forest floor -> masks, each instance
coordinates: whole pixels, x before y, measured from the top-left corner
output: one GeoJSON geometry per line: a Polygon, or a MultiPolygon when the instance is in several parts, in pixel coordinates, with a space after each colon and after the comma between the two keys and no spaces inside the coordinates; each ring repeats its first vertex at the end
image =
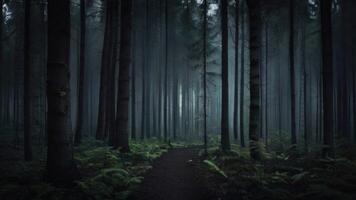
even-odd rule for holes
{"type": "Polygon", "coordinates": [[[6,139],[3,135],[0,144],[0,200],[25,200],[29,199],[46,200],[177,200],[300,200],[356,200],[356,146],[339,146],[336,158],[321,158],[317,150],[312,150],[305,154],[303,150],[286,148],[282,151],[272,150],[271,145],[268,150],[261,145],[261,149],[264,159],[258,162],[252,161],[249,156],[249,149],[233,144],[231,151],[223,152],[219,149],[219,139],[211,140],[208,155],[204,155],[198,143],[177,143],[167,144],[156,140],[134,141],[130,142],[131,152],[124,154],[108,146],[103,142],[92,140],[85,141],[81,146],[75,148],[74,158],[80,173],[80,179],[75,181],[74,185],[69,187],[57,187],[45,181],[46,172],[45,147],[34,149],[37,155],[34,162],[22,162],[22,145],[12,145],[11,138],[6,139]]]}
{"type": "Polygon", "coordinates": [[[134,193],[131,199],[134,200],[202,200],[213,199],[213,195],[210,194],[206,186],[202,176],[198,176],[201,172],[198,167],[200,158],[198,154],[200,150],[193,148],[179,148],[175,149],[171,149],[155,162],[152,169],[145,177],[141,185],[134,193]]]}

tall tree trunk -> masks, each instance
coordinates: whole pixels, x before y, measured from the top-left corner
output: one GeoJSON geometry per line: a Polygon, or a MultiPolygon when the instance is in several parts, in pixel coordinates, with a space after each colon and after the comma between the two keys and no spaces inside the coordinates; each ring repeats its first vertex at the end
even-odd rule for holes
{"type": "Polygon", "coordinates": [[[106,1],[106,9],[105,7],[106,17],[104,39],[103,51],[102,56],[101,66],[100,79],[99,102],[98,118],[96,135],[96,139],[102,140],[105,139],[106,115],[106,109],[107,93],[108,81],[109,73],[108,75],[109,68],[108,70],[109,60],[110,46],[112,34],[111,33],[111,26],[112,14],[111,12],[112,2],[113,1],[110,0],[106,1]]]}
{"type": "MultiPolygon", "coordinates": [[[[3,71],[4,70],[3,65],[4,64],[3,57],[3,40],[2,42],[3,36],[3,14],[1,14],[0,17],[0,75],[0,97],[0,126],[2,126],[4,122],[5,125],[5,112],[6,108],[4,105],[5,99],[5,91],[6,91],[3,87],[3,85],[5,81],[3,75],[4,74],[3,71]]],[[[3,6],[3,0],[0,0],[1,10],[3,6]]]]}
{"type": "MultiPolygon", "coordinates": [[[[132,49],[132,56],[131,54],[132,59],[132,63],[131,76],[132,76],[131,81],[131,138],[134,140],[136,140],[136,58],[135,54],[136,44],[136,29],[133,25],[134,25],[134,22],[132,22],[133,30],[132,49]]],[[[135,5],[135,2],[132,3],[133,9],[135,5]]],[[[136,16],[136,11],[133,11],[135,14],[136,16]]]]}
{"type": "Polygon", "coordinates": [[[234,111],[233,115],[234,117],[233,121],[234,121],[233,127],[234,133],[234,139],[237,140],[238,138],[238,96],[238,73],[239,55],[239,51],[238,53],[239,45],[239,9],[238,1],[236,1],[235,14],[235,76],[234,78],[235,82],[234,101],[234,111]]]}
{"type": "Polygon", "coordinates": [[[269,136],[268,132],[269,128],[268,122],[268,90],[269,92],[268,88],[269,84],[268,83],[268,73],[269,51],[268,53],[269,47],[268,49],[269,42],[268,25],[266,21],[265,28],[265,82],[266,80],[265,85],[265,122],[266,126],[265,141],[266,147],[268,144],[268,136],[269,136]]]}
{"type": "Polygon", "coordinates": [[[119,112],[117,112],[116,124],[119,137],[118,143],[113,146],[115,147],[119,147],[122,152],[129,152],[129,132],[128,127],[129,105],[129,89],[130,91],[129,82],[129,78],[131,61],[132,57],[131,53],[131,44],[132,22],[132,0],[122,0],[121,5],[121,20],[122,28],[121,26],[120,53],[120,71],[119,75],[118,98],[118,102],[117,107],[119,112]]]}
{"type": "Polygon", "coordinates": [[[203,85],[204,89],[203,100],[203,114],[204,120],[203,118],[204,128],[204,148],[205,154],[206,156],[208,152],[207,151],[207,19],[208,5],[207,0],[204,0],[204,12],[203,33],[203,85]]]}
{"type": "Polygon", "coordinates": [[[250,96],[251,100],[250,105],[250,122],[249,126],[250,148],[250,155],[253,160],[260,160],[261,156],[259,151],[257,147],[259,140],[259,127],[261,109],[260,104],[260,70],[259,70],[261,59],[260,60],[261,36],[261,0],[248,0],[248,4],[250,21],[250,96]]]}
{"type": "Polygon", "coordinates": [[[294,38],[294,10],[295,4],[294,0],[290,0],[289,6],[290,22],[289,51],[290,72],[290,76],[291,102],[291,141],[292,145],[297,144],[296,125],[296,118],[295,91],[295,72],[294,51],[294,38]]]}
{"type": "Polygon", "coordinates": [[[221,120],[221,147],[223,151],[227,151],[230,150],[229,126],[229,112],[228,105],[229,101],[228,68],[228,1],[226,0],[222,0],[221,3],[221,23],[222,45],[222,71],[221,69],[222,75],[222,106],[221,115],[222,113],[221,120]]]}
{"type": "Polygon", "coordinates": [[[164,141],[167,142],[168,140],[168,117],[168,0],[165,0],[165,65],[164,84],[164,118],[163,116],[164,124],[164,141]]]}
{"type": "Polygon", "coordinates": [[[70,40],[70,4],[69,0],[63,0],[59,1],[55,0],[48,0],[48,54],[47,77],[48,121],[48,142],[47,163],[48,177],[50,181],[56,183],[71,182],[75,177],[75,166],[73,160],[72,137],[72,133],[70,113],[70,88],[69,79],[70,75],[69,64],[70,40]]]}
{"type": "MultiPolygon", "coordinates": [[[[245,147],[245,140],[244,121],[244,111],[245,87],[245,24],[246,26],[245,19],[245,14],[244,9],[243,9],[241,15],[242,15],[241,34],[242,34],[241,39],[242,42],[241,47],[241,71],[240,90],[240,134],[240,138],[241,146],[244,147],[245,147]]],[[[244,6],[241,6],[242,9],[244,6]]]]}
{"type": "Polygon", "coordinates": [[[106,108],[107,117],[106,128],[106,134],[109,135],[109,142],[108,140],[109,145],[115,146],[119,138],[118,132],[116,129],[117,124],[116,119],[116,113],[120,112],[118,107],[116,105],[115,91],[116,87],[116,77],[118,62],[117,64],[118,59],[119,37],[119,17],[120,1],[113,1],[112,12],[113,17],[112,24],[112,40],[110,48],[110,57],[109,64],[110,68],[109,77],[109,86],[107,87],[108,91],[107,92],[108,96],[106,108]],[[117,109],[115,113],[115,108],[117,109]]]}
{"type": "Polygon", "coordinates": [[[31,38],[30,27],[31,19],[30,21],[31,13],[30,14],[31,9],[31,0],[25,0],[25,18],[24,37],[25,35],[24,44],[24,157],[25,161],[32,161],[32,147],[31,142],[33,130],[33,102],[32,104],[33,96],[33,83],[32,79],[33,73],[32,74],[33,66],[31,61],[30,36],[31,38]]]}
{"type": "Polygon", "coordinates": [[[323,106],[324,116],[323,120],[324,124],[324,136],[323,141],[326,146],[323,150],[323,156],[325,157],[329,156],[333,156],[333,133],[334,125],[333,118],[334,120],[333,113],[334,104],[333,79],[333,58],[332,47],[333,49],[332,40],[332,0],[324,0],[320,2],[321,10],[321,15],[322,37],[322,50],[323,72],[323,106]]]}
{"type": "Polygon", "coordinates": [[[80,53],[79,74],[79,79],[78,98],[78,102],[77,123],[75,136],[74,143],[75,145],[79,145],[81,143],[82,135],[83,116],[84,104],[84,87],[85,65],[85,51],[86,29],[86,1],[84,0],[80,0],[80,53]]]}

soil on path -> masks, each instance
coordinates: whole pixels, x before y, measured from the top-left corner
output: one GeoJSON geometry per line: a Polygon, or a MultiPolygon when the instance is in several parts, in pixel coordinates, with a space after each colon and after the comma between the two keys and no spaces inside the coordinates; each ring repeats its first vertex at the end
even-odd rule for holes
{"type": "Polygon", "coordinates": [[[196,163],[199,159],[198,150],[194,149],[173,149],[166,153],[154,163],[153,168],[147,175],[138,189],[130,199],[135,200],[208,200],[213,199],[208,189],[204,185],[203,180],[196,166],[196,163]]]}

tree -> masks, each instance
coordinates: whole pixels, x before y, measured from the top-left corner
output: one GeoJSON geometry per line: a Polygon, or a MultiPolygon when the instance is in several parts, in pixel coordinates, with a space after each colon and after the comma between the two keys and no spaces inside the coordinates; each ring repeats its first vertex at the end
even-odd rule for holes
{"type": "Polygon", "coordinates": [[[167,142],[168,140],[168,0],[165,0],[165,63],[164,82],[164,111],[163,109],[164,115],[163,119],[164,121],[164,141],[167,142]]]}
{"type": "Polygon", "coordinates": [[[241,34],[242,34],[241,39],[242,43],[241,46],[241,71],[240,90],[240,135],[240,142],[242,147],[245,147],[245,140],[244,121],[244,109],[245,83],[245,13],[244,11],[240,14],[242,15],[241,34]]]}
{"type": "Polygon", "coordinates": [[[323,141],[326,146],[323,150],[323,157],[333,156],[333,147],[332,149],[333,141],[333,131],[334,127],[333,120],[333,114],[334,102],[333,98],[334,94],[333,89],[333,67],[332,62],[333,64],[332,41],[332,0],[324,0],[320,2],[321,16],[322,41],[322,54],[323,76],[323,100],[324,100],[323,104],[324,118],[323,116],[324,136],[323,141]]]}
{"type": "Polygon", "coordinates": [[[259,141],[259,132],[258,132],[260,125],[260,115],[261,111],[260,102],[260,70],[259,70],[261,59],[260,60],[261,37],[261,0],[248,0],[248,4],[250,21],[250,96],[251,100],[250,105],[250,122],[249,126],[250,148],[250,155],[253,160],[260,160],[261,158],[260,153],[257,146],[259,141]]]}
{"type": "Polygon", "coordinates": [[[25,18],[24,37],[25,35],[24,44],[24,100],[24,157],[26,161],[32,161],[32,150],[31,141],[33,129],[33,111],[32,106],[33,108],[32,101],[33,98],[32,93],[33,95],[32,67],[33,67],[30,59],[31,55],[30,54],[30,22],[31,12],[30,14],[31,6],[31,0],[25,0],[25,18]]]}
{"type": "Polygon", "coordinates": [[[59,183],[70,182],[75,178],[75,166],[73,160],[72,138],[72,134],[70,114],[70,94],[69,77],[70,73],[69,66],[70,38],[70,0],[48,0],[48,54],[47,77],[47,90],[48,112],[47,125],[48,123],[48,141],[47,164],[48,177],[51,182],[59,183]]]}
{"type": "Polygon", "coordinates": [[[234,139],[237,140],[238,136],[238,73],[239,51],[238,53],[239,45],[239,8],[238,1],[236,1],[235,10],[235,78],[234,76],[235,82],[235,89],[234,94],[235,92],[234,101],[234,125],[233,123],[234,129],[234,139]]]}
{"type": "Polygon", "coordinates": [[[203,28],[203,85],[204,89],[203,100],[204,118],[204,149],[206,156],[207,154],[207,17],[208,7],[207,0],[204,0],[204,3],[203,8],[204,6],[203,13],[204,17],[203,28]]]}
{"type": "Polygon", "coordinates": [[[116,121],[117,129],[119,137],[118,144],[113,147],[119,147],[122,152],[129,152],[129,132],[128,127],[129,105],[129,91],[130,89],[129,84],[129,80],[131,61],[132,57],[131,53],[131,44],[132,22],[132,0],[122,0],[121,5],[121,25],[122,23],[120,38],[120,67],[119,80],[117,106],[118,109],[116,121]]]}
{"type": "Polygon", "coordinates": [[[295,2],[294,0],[290,0],[289,7],[290,26],[289,51],[290,72],[290,76],[291,102],[291,141],[292,145],[297,143],[296,128],[296,109],[295,100],[296,102],[295,95],[295,73],[294,52],[294,12],[295,2]]]}
{"type": "Polygon", "coordinates": [[[111,24],[112,16],[110,7],[112,7],[112,0],[107,0],[105,6],[106,17],[105,22],[105,27],[104,40],[102,56],[101,65],[100,80],[99,99],[99,103],[98,118],[97,122],[96,139],[102,140],[105,139],[106,115],[106,105],[108,81],[108,66],[109,54],[111,39],[111,24]]]}
{"type": "Polygon", "coordinates": [[[222,98],[221,121],[221,147],[223,151],[227,151],[230,150],[229,127],[229,117],[228,101],[229,97],[228,78],[228,1],[226,0],[222,0],[221,3],[221,23],[222,45],[222,98]]]}
{"type": "Polygon", "coordinates": [[[86,1],[84,0],[80,0],[80,56],[79,71],[79,75],[78,102],[77,123],[76,130],[74,144],[78,146],[81,142],[82,136],[83,114],[84,102],[83,104],[84,98],[84,86],[85,64],[85,51],[86,29],[86,1]]]}

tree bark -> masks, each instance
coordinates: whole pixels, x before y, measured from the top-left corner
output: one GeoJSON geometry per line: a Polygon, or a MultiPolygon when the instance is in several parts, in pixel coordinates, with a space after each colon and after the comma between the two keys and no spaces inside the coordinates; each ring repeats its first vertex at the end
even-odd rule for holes
{"type": "Polygon", "coordinates": [[[112,15],[110,9],[112,5],[112,1],[108,0],[107,2],[106,0],[106,5],[105,12],[106,12],[104,40],[102,58],[101,65],[100,80],[99,103],[98,118],[96,135],[96,139],[100,140],[104,140],[105,138],[106,116],[106,108],[108,80],[108,64],[110,48],[111,39],[110,39],[112,35],[111,32],[110,22],[112,19],[112,15]]]}
{"type": "Polygon", "coordinates": [[[84,0],[80,0],[80,56],[79,71],[79,75],[78,102],[77,123],[74,143],[75,145],[79,145],[81,143],[82,137],[83,114],[84,106],[84,87],[85,65],[85,52],[86,30],[86,1],[84,0]]]}
{"type": "Polygon", "coordinates": [[[163,108],[164,116],[163,118],[164,122],[164,141],[167,142],[168,140],[168,0],[165,0],[165,61],[164,88],[164,110],[163,108]]]}
{"type": "Polygon", "coordinates": [[[294,48],[294,20],[294,13],[295,2],[294,0],[290,0],[289,11],[290,16],[290,21],[289,50],[290,73],[290,77],[291,101],[291,142],[293,145],[297,144],[296,125],[296,118],[295,91],[295,75],[294,48]]]}
{"type": "Polygon", "coordinates": [[[248,4],[250,21],[250,96],[251,100],[250,105],[250,122],[249,126],[250,148],[250,155],[253,160],[260,160],[261,156],[258,148],[259,136],[259,127],[261,109],[260,102],[260,70],[259,70],[261,59],[260,60],[261,36],[261,0],[248,0],[248,4]]]}
{"type": "Polygon", "coordinates": [[[332,0],[324,0],[320,2],[321,10],[321,15],[322,37],[322,52],[323,74],[323,101],[324,99],[323,106],[324,116],[323,120],[324,124],[324,136],[323,141],[326,146],[323,150],[323,157],[333,156],[333,133],[334,125],[333,118],[334,120],[333,113],[334,106],[333,77],[333,58],[332,47],[333,49],[332,40],[332,0]]]}
{"type": "Polygon", "coordinates": [[[32,144],[31,144],[33,129],[33,102],[32,104],[33,98],[33,82],[32,78],[33,74],[33,66],[31,60],[30,38],[31,38],[30,26],[31,20],[31,6],[32,0],[25,0],[25,21],[24,34],[25,38],[24,39],[24,157],[25,161],[32,161],[32,144]]]}
{"type": "MultiPolygon", "coordinates": [[[[131,54],[131,44],[132,22],[132,0],[122,0],[121,5],[121,23],[122,25],[121,29],[120,50],[120,71],[119,75],[118,98],[118,102],[117,107],[120,112],[118,112],[116,120],[118,135],[119,135],[118,146],[122,152],[129,152],[129,133],[128,126],[129,104],[129,89],[130,91],[129,82],[129,78],[132,55],[131,54]]],[[[116,145],[113,146],[116,147],[116,145]]]]}
{"type": "Polygon", "coordinates": [[[73,160],[72,138],[72,134],[70,112],[70,88],[69,79],[70,75],[69,64],[70,40],[70,4],[69,0],[63,0],[59,1],[55,0],[48,0],[48,54],[47,77],[47,89],[48,111],[48,142],[47,163],[48,177],[51,182],[60,183],[71,182],[75,177],[75,166],[73,160]]]}
{"type": "Polygon", "coordinates": [[[208,152],[207,151],[207,19],[208,5],[207,0],[204,0],[204,12],[203,33],[203,85],[204,89],[203,100],[203,115],[204,119],[203,120],[204,125],[203,131],[204,129],[204,148],[205,154],[206,156],[208,152]]]}
{"type": "Polygon", "coordinates": [[[233,123],[234,130],[234,139],[237,140],[238,138],[238,73],[239,55],[239,51],[238,53],[239,45],[239,6],[238,1],[236,1],[235,14],[235,74],[234,81],[235,79],[234,104],[234,114],[233,112],[234,120],[233,118],[234,124],[233,123]]]}
{"type": "Polygon", "coordinates": [[[241,47],[241,71],[240,90],[240,135],[240,142],[242,147],[245,147],[245,140],[244,121],[244,109],[245,103],[244,105],[245,91],[245,23],[245,13],[243,10],[242,15],[241,34],[242,34],[241,39],[242,42],[241,47]]]}
{"type": "Polygon", "coordinates": [[[230,150],[229,126],[229,104],[228,106],[229,100],[229,96],[228,73],[228,1],[226,0],[222,0],[221,3],[221,23],[222,45],[222,59],[221,57],[222,63],[222,95],[221,126],[221,147],[223,151],[227,151],[230,150]]]}

